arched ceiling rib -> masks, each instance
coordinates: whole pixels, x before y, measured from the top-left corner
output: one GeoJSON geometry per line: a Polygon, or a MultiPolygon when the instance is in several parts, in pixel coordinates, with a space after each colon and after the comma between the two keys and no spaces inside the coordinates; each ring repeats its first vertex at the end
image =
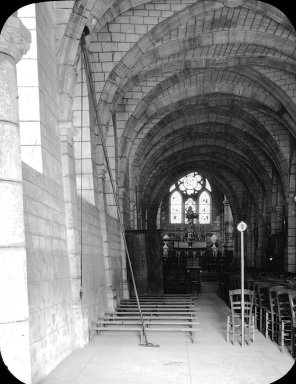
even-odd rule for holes
{"type": "Polygon", "coordinates": [[[219,173],[219,169],[221,166],[221,159],[223,159],[223,164],[228,164],[234,172],[241,173],[246,180],[248,174],[250,174],[249,178],[252,178],[252,181],[245,184],[264,186],[264,184],[268,185],[270,182],[265,170],[262,166],[259,166],[259,161],[257,161],[258,166],[255,172],[251,165],[256,159],[254,154],[249,153],[249,156],[243,152],[244,147],[230,150],[224,147],[222,147],[220,142],[216,140],[204,138],[200,144],[196,141],[190,141],[190,137],[188,142],[186,141],[181,144],[177,144],[168,148],[162,156],[161,153],[155,162],[154,159],[147,160],[141,170],[142,176],[138,178],[142,182],[137,184],[139,188],[146,192],[149,190],[149,184],[152,186],[151,179],[157,177],[162,178],[170,164],[176,164],[176,162],[182,162],[185,158],[194,162],[207,158],[216,161],[216,169],[219,173]]]}
{"type": "MultiPolygon", "coordinates": [[[[105,82],[103,89],[98,90],[99,109],[103,127],[107,128],[113,113],[119,123],[120,187],[129,184],[130,201],[133,201],[136,187],[142,204],[155,207],[161,201],[173,179],[195,167],[203,171],[235,205],[236,213],[240,212],[239,200],[244,188],[255,200],[259,195],[271,193],[271,174],[276,171],[285,186],[289,185],[288,174],[290,150],[287,144],[289,135],[295,136],[296,108],[288,87],[261,72],[258,68],[286,71],[293,77],[296,73],[296,36],[293,26],[282,12],[266,3],[251,0],[237,1],[237,6],[227,6],[235,2],[203,0],[187,6],[159,23],[138,39],[114,66],[105,82]]],[[[109,1],[110,6],[104,5],[104,13],[98,2],[84,4],[92,4],[91,15],[88,20],[92,36],[112,21],[116,23],[117,17],[139,5],[154,2],[141,0],[109,1]]]]}
{"type": "MultiPolygon", "coordinates": [[[[235,217],[241,217],[241,208],[239,202],[239,198],[235,190],[238,185],[242,185],[241,177],[241,173],[234,173],[232,169],[225,163],[219,167],[219,175],[214,170],[217,165],[217,161],[208,156],[204,159],[199,159],[199,161],[195,162],[184,157],[181,163],[173,163],[167,168],[163,169],[163,178],[156,183],[154,188],[145,191],[142,199],[144,207],[152,207],[155,211],[162,200],[168,193],[168,187],[179,178],[184,175],[184,167],[189,172],[196,170],[209,179],[212,185],[214,185],[227,196],[229,196],[229,200],[232,206],[233,211],[239,216],[235,217]]],[[[250,193],[257,188],[252,184],[246,185],[246,191],[251,187],[250,193]]]]}
{"type": "MultiPolygon", "coordinates": [[[[257,32],[256,22],[252,24],[251,29],[249,23],[246,23],[246,31],[243,30],[244,23],[238,25],[239,29],[237,30],[231,26],[226,26],[224,31],[220,31],[215,34],[214,14],[209,18],[209,22],[212,26],[211,32],[207,33],[203,36],[203,27],[194,28],[194,37],[187,38],[181,38],[176,41],[166,43],[157,48],[156,45],[166,36],[170,35],[173,29],[180,27],[189,19],[198,15],[204,16],[210,10],[223,8],[223,4],[218,2],[207,2],[198,2],[160,23],[139,40],[114,68],[110,75],[110,82],[107,82],[101,97],[101,105],[104,110],[104,102],[110,103],[118,86],[121,88],[120,82],[125,80],[129,77],[129,73],[133,75],[151,63],[155,62],[161,58],[173,58],[176,53],[184,52],[204,45],[210,47],[220,46],[225,43],[227,48],[221,53],[221,57],[227,57],[231,56],[231,52],[228,48],[228,44],[244,44],[249,43],[259,47],[268,47],[275,52],[278,51],[290,56],[294,57],[295,43],[295,38],[291,24],[288,25],[278,24],[276,29],[271,27],[264,32],[257,32]],[[282,28],[281,34],[276,34],[277,28],[282,28]],[[139,68],[136,66],[142,62],[139,68]]],[[[243,5],[240,9],[254,7],[254,2],[244,1],[243,5]]],[[[257,14],[263,10],[257,7],[257,14]]],[[[266,5],[266,13],[270,9],[266,5]]],[[[278,23],[274,19],[273,23],[278,23]]]]}

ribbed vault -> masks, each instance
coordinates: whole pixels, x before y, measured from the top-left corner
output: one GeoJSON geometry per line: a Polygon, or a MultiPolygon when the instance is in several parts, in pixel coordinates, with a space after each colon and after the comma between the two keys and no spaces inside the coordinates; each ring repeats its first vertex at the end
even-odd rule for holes
{"type": "Polygon", "coordinates": [[[278,83],[261,72],[260,68],[285,71],[289,77],[295,75],[295,35],[293,27],[286,17],[272,7],[261,3],[245,1],[242,6],[231,8],[220,2],[205,1],[194,4],[165,20],[153,28],[136,43],[113,69],[101,93],[99,104],[103,124],[107,125],[111,115],[124,110],[129,112],[119,143],[120,162],[119,167],[120,185],[129,185],[129,203],[138,205],[138,210],[150,212],[154,218],[160,203],[166,194],[169,184],[194,167],[205,174],[232,203],[234,212],[243,217],[238,195],[246,190],[254,202],[263,196],[266,200],[272,194],[272,179],[275,175],[280,180],[287,197],[289,182],[289,163],[290,153],[287,143],[289,134],[294,135],[294,123],[296,119],[294,102],[278,83]],[[139,95],[136,103],[129,107],[130,94],[143,88],[147,89],[139,95]]]}
{"type": "MultiPolygon", "coordinates": [[[[293,154],[288,140],[295,137],[296,110],[295,105],[296,97],[288,84],[295,79],[296,67],[295,33],[293,25],[282,12],[269,4],[251,0],[197,1],[185,6],[180,2],[179,8],[153,25],[149,25],[146,32],[133,37],[132,44],[122,44],[126,50],[118,55],[115,48],[119,33],[127,33],[123,41],[128,41],[137,15],[147,15],[155,2],[140,0],[108,2],[103,8],[96,2],[85,2],[86,22],[90,30],[89,47],[97,61],[97,65],[109,70],[95,70],[94,79],[105,78],[103,85],[96,84],[99,113],[102,125],[110,141],[114,132],[118,141],[117,183],[120,190],[123,213],[127,227],[137,225],[129,220],[131,206],[136,206],[136,210],[154,217],[160,204],[174,180],[192,169],[202,172],[231,203],[237,220],[244,215],[242,196],[247,193],[254,206],[261,206],[259,215],[268,216],[275,179],[281,184],[284,201],[290,194],[290,171],[293,154]],[[107,60],[95,48],[106,49],[107,44],[114,48],[107,60]]],[[[145,25],[145,17],[141,19],[145,25]]]]}

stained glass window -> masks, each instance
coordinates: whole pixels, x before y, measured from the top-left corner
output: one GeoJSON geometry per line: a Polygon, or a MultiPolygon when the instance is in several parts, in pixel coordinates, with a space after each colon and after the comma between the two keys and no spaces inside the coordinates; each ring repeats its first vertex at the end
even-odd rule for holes
{"type": "Polygon", "coordinates": [[[182,212],[182,197],[180,193],[181,192],[176,191],[172,193],[170,200],[171,219],[171,223],[180,223],[182,222],[181,218],[182,212]]]}
{"type": "Polygon", "coordinates": [[[209,181],[203,176],[194,171],[182,177],[171,186],[169,190],[170,194],[170,222],[179,224],[182,223],[188,223],[188,219],[186,217],[186,212],[191,205],[193,212],[199,213],[199,218],[194,220],[195,224],[197,221],[201,224],[209,224],[211,221],[211,187],[209,181]]]}
{"type": "MultiPolygon", "coordinates": [[[[194,213],[195,211],[196,213],[196,201],[191,198],[188,198],[185,202],[185,208],[184,213],[185,219],[185,223],[188,223],[188,219],[186,217],[187,212],[189,207],[191,206],[194,213]]],[[[196,219],[194,219],[194,222],[196,222],[196,219]]]]}
{"type": "Polygon", "coordinates": [[[190,195],[196,194],[199,190],[201,190],[204,184],[204,181],[202,177],[197,172],[193,172],[179,179],[178,183],[179,189],[185,193],[185,194],[190,195]]]}
{"type": "Polygon", "coordinates": [[[200,194],[199,199],[199,220],[200,224],[209,224],[210,222],[210,197],[209,193],[205,190],[200,194]]]}

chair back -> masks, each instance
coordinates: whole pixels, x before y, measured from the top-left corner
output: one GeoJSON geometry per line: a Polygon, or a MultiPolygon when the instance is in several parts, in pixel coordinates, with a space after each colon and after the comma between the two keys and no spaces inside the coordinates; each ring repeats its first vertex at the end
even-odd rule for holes
{"type": "Polygon", "coordinates": [[[278,308],[279,320],[291,320],[292,316],[289,298],[289,291],[290,293],[294,292],[290,289],[288,288],[282,288],[276,291],[278,308]]]}
{"type": "Polygon", "coordinates": [[[254,281],[253,283],[254,299],[254,304],[257,308],[258,307],[260,306],[259,293],[259,287],[265,284],[261,281],[254,281]]]}
{"type": "MultiPolygon", "coordinates": [[[[234,290],[230,290],[229,292],[231,311],[233,317],[237,317],[241,316],[241,300],[242,298],[241,289],[236,289],[234,290]]],[[[249,319],[252,314],[254,298],[254,292],[250,290],[246,289],[244,289],[244,317],[249,319]]]]}
{"type": "Polygon", "coordinates": [[[271,285],[269,288],[269,297],[271,314],[272,316],[277,315],[279,315],[278,309],[277,296],[277,291],[281,290],[282,289],[287,287],[283,285],[271,285]]]}
{"type": "Polygon", "coordinates": [[[258,303],[260,308],[264,308],[263,307],[270,309],[269,290],[269,288],[270,284],[265,283],[261,283],[257,285],[258,299],[258,303]]]}
{"type": "Polygon", "coordinates": [[[294,290],[288,292],[288,293],[290,308],[291,312],[292,320],[293,325],[296,326],[296,291],[294,290]]]}

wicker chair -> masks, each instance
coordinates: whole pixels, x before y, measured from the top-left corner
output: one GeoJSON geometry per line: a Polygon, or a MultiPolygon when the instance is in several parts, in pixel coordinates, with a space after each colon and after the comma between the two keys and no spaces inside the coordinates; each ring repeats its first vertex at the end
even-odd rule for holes
{"type": "Polygon", "coordinates": [[[295,335],[296,331],[296,291],[294,290],[288,292],[290,307],[292,317],[291,332],[291,354],[294,359],[295,357],[295,343],[296,339],[295,335]]]}
{"type": "Polygon", "coordinates": [[[270,316],[267,315],[266,320],[266,329],[271,331],[271,340],[278,342],[279,338],[279,330],[280,326],[279,321],[279,317],[277,299],[277,291],[287,287],[281,285],[277,285],[275,286],[270,286],[268,290],[269,290],[270,310],[270,316]]]}
{"type": "MultiPolygon", "coordinates": [[[[232,334],[232,343],[235,344],[235,339],[236,335],[241,335],[242,331],[241,326],[241,289],[229,290],[230,303],[231,311],[227,317],[227,332],[226,337],[227,343],[229,340],[229,335],[232,334]],[[237,333],[236,330],[240,330],[240,333],[237,333]]],[[[248,343],[255,340],[255,326],[253,310],[254,292],[245,288],[244,293],[244,319],[245,329],[245,333],[248,337],[248,343]]]]}
{"type": "Polygon", "coordinates": [[[289,293],[292,293],[293,291],[287,288],[283,288],[277,291],[277,300],[279,319],[279,343],[281,351],[283,351],[284,346],[286,342],[291,343],[291,331],[292,317],[289,298],[289,293]]]}

